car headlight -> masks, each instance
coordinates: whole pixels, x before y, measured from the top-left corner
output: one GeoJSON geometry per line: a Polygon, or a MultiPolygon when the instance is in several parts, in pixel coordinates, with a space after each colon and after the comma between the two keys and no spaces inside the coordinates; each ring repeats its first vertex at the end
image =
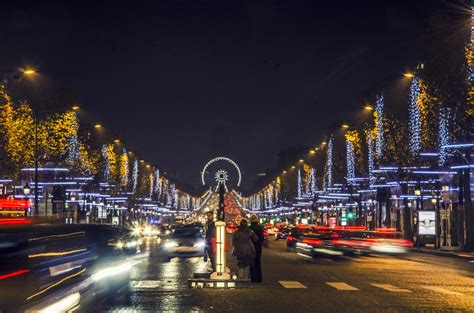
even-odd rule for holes
{"type": "Polygon", "coordinates": [[[133,231],[133,235],[136,236],[140,236],[141,232],[141,231],[140,227],[135,227],[133,231]]]}
{"type": "Polygon", "coordinates": [[[131,241],[127,242],[125,246],[128,248],[131,248],[136,246],[137,245],[137,241],[131,241]]]}
{"type": "Polygon", "coordinates": [[[124,243],[122,241],[118,241],[116,245],[117,248],[123,248],[124,247],[124,243]]]}
{"type": "Polygon", "coordinates": [[[174,241],[169,241],[165,243],[164,246],[164,247],[168,249],[170,248],[177,247],[178,245],[178,243],[174,241]]]}
{"type": "Polygon", "coordinates": [[[151,227],[148,226],[144,228],[144,231],[145,235],[150,236],[152,232],[152,231],[151,227]]]}
{"type": "Polygon", "coordinates": [[[204,241],[200,241],[196,243],[195,242],[194,247],[203,248],[205,246],[205,242],[204,241]]]}

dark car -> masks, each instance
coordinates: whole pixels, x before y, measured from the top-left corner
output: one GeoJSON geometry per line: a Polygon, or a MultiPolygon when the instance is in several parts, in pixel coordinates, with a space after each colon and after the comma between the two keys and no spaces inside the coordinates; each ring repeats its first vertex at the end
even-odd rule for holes
{"type": "Polygon", "coordinates": [[[205,233],[203,228],[192,225],[193,226],[185,226],[177,227],[172,229],[168,239],[162,244],[164,257],[168,260],[174,257],[201,257],[205,255],[205,242],[204,235],[205,233]]]}
{"type": "Polygon", "coordinates": [[[287,227],[281,227],[276,231],[275,236],[275,240],[286,239],[288,239],[287,238],[291,231],[291,228],[287,227]]]}
{"type": "Polygon", "coordinates": [[[342,232],[336,237],[331,240],[331,244],[334,250],[339,251],[347,255],[355,255],[360,254],[362,255],[375,253],[390,254],[402,254],[407,252],[407,248],[412,247],[412,242],[397,237],[399,234],[395,232],[377,231],[349,231],[347,232],[342,232]]]}
{"type": "Polygon", "coordinates": [[[335,250],[331,240],[339,236],[335,233],[329,232],[319,233],[310,234],[302,236],[300,240],[296,244],[296,248],[297,254],[303,257],[308,258],[314,258],[322,256],[342,256],[343,252],[336,249],[335,250]]]}
{"type": "Polygon", "coordinates": [[[128,273],[131,268],[128,258],[136,249],[136,244],[125,229],[106,225],[61,225],[40,224],[32,225],[0,228],[0,277],[0,311],[55,311],[47,309],[60,299],[70,299],[72,304],[86,293],[93,290],[94,294],[113,293],[129,281],[128,273]],[[57,285],[58,280],[63,283],[57,285]]]}
{"type": "Polygon", "coordinates": [[[315,229],[309,226],[304,226],[306,227],[296,227],[292,229],[289,233],[287,237],[287,249],[291,250],[296,248],[296,246],[297,242],[301,241],[301,240],[303,236],[312,234],[317,233],[315,229]]]}

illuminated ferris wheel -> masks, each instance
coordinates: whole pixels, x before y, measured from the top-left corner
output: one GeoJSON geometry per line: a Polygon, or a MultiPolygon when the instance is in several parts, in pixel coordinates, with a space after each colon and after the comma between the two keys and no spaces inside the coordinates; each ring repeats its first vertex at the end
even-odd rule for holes
{"type": "MultiPolygon", "coordinates": [[[[241,173],[240,169],[236,163],[232,160],[226,157],[217,157],[213,159],[206,163],[201,173],[201,180],[203,185],[207,185],[206,182],[206,176],[209,172],[210,167],[221,163],[228,166],[230,163],[231,168],[235,169],[237,175],[236,180],[237,178],[236,186],[240,186],[241,182],[241,173]]],[[[220,168],[215,171],[213,176],[215,181],[218,185],[222,184],[226,185],[230,178],[229,172],[224,169],[220,168]]]]}

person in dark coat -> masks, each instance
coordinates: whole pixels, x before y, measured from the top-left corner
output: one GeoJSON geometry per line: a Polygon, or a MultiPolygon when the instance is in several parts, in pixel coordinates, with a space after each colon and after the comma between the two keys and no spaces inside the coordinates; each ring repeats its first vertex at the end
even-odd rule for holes
{"type": "Polygon", "coordinates": [[[261,283],[262,281],[261,260],[262,252],[262,248],[264,240],[264,230],[263,226],[259,224],[257,216],[254,213],[250,218],[251,223],[250,227],[256,235],[258,239],[258,241],[254,243],[256,253],[253,265],[250,267],[250,271],[251,281],[254,283],[261,283]]]}
{"type": "Polygon", "coordinates": [[[252,229],[249,228],[247,220],[242,219],[239,227],[237,231],[233,236],[232,243],[234,247],[233,255],[237,257],[237,264],[239,268],[239,278],[248,280],[250,277],[250,266],[252,266],[256,255],[255,251],[255,247],[254,243],[258,241],[258,238],[255,234],[252,229]]]}
{"type": "Polygon", "coordinates": [[[210,211],[206,213],[207,218],[206,225],[205,249],[205,261],[207,261],[207,256],[210,259],[213,272],[215,271],[215,256],[213,252],[212,246],[211,239],[216,237],[216,229],[214,219],[213,212],[210,211]]]}

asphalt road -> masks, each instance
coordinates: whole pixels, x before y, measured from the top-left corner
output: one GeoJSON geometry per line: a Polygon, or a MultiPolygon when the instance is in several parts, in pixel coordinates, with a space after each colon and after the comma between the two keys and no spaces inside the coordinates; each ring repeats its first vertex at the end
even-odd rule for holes
{"type": "MultiPolygon", "coordinates": [[[[271,241],[269,247],[264,249],[263,262],[264,283],[253,286],[249,289],[188,289],[186,280],[194,272],[202,272],[207,267],[202,258],[182,259],[175,259],[165,263],[160,257],[159,241],[152,239],[145,242],[145,249],[149,250],[150,254],[148,259],[135,266],[131,274],[130,284],[108,298],[95,301],[93,311],[134,312],[161,312],[165,311],[182,312],[363,312],[376,312],[457,311],[474,312],[474,264],[464,260],[438,256],[412,253],[400,257],[380,256],[368,256],[352,258],[308,260],[302,259],[293,252],[287,252],[284,241],[271,241]]],[[[92,308],[82,306],[78,311],[91,312],[92,308]]],[[[231,270],[236,270],[235,263],[230,259],[231,270]]]]}

